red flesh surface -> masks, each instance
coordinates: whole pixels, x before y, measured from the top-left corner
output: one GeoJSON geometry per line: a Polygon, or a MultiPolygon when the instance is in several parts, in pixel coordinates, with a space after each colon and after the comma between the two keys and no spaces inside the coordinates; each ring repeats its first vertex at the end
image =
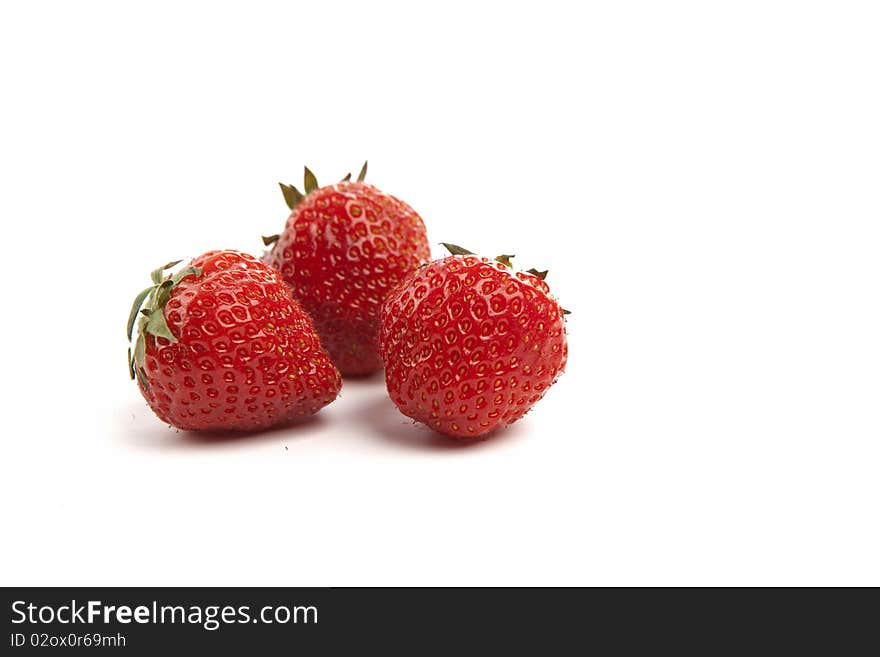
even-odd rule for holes
{"type": "Polygon", "coordinates": [[[388,293],[398,282],[430,257],[425,227],[419,215],[405,203],[366,183],[352,182],[323,187],[308,194],[289,216],[285,229],[265,258],[266,262],[280,271],[295,297],[312,317],[323,344],[334,363],[344,375],[365,375],[380,369],[382,364],[378,351],[378,332],[380,308],[388,293]]]}
{"type": "Polygon", "coordinates": [[[567,360],[567,342],[562,309],[543,280],[525,272],[515,272],[501,263],[474,256],[453,256],[435,261],[411,274],[388,298],[382,310],[381,347],[389,395],[402,412],[440,432],[455,437],[476,437],[520,419],[545,393],[563,371],[567,360]]]}
{"type": "Polygon", "coordinates": [[[193,260],[189,265],[202,268],[202,276],[187,276],[173,289],[164,310],[167,323],[178,343],[147,334],[144,373],[148,386],[138,384],[149,405],[162,420],[178,428],[188,430],[257,430],[309,415],[336,399],[342,380],[321,345],[310,319],[295,300],[277,272],[256,258],[236,251],[211,251],[193,260]]]}

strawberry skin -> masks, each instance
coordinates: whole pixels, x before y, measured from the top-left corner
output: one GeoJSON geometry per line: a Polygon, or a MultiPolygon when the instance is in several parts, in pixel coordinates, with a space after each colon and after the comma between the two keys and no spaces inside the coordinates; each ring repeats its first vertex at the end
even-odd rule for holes
{"type": "Polygon", "coordinates": [[[455,255],[432,262],[409,276],[391,293],[382,308],[380,338],[387,388],[392,400],[404,414],[452,437],[463,438],[480,436],[520,419],[545,393],[563,371],[568,357],[564,313],[540,276],[515,271],[500,262],[471,255],[455,255]]]}
{"type": "Polygon", "coordinates": [[[380,369],[382,364],[378,351],[379,311],[388,293],[398,282],[431,256],[423,221],[409,205],[369,184],[343,181],[337,184],[312,190],[295,203],[284,230],[265,257],[266,262],[280,271],[294,296],[311,316],[324,346],[343,375],[365,375],[380,369]]]}
{"type": "Polygon", "coordinates": [[[147,301],[147,317],[142,321],[132,365],[140,390],[151,408],[162,421],[183,430],[257,430],[285,423],[314,413],[337,398],[342,379],[322,347],[310,319],[295,300],[277,272],[258,259],[235,250],[209,251],[191,262],[178,282],[168,278],[147,301]]]}

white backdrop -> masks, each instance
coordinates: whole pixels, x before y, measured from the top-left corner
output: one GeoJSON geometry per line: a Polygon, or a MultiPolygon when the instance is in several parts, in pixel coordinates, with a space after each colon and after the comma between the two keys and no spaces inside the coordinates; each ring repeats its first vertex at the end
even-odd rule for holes
{"type": "Polygon", "coordinates": [[[4,3],[0,11],[0,192],[5,280],[2,310],[3,454],[0,475],[3,535],[0,583],[8,585],[880,584],[878,493],[880,363],[878,289],[880,126],[878,11],[871,2],[471,3],[415,3],[4,3]],[[131,300],[156,265],[217,247],[261,251],[259,235],[279,231],[287,214],[276,182],[298,182],[305,162],[326,182],[356,168],[369,157],[371,182],[411,203],[425,219],[436,256],[446,240],[489,254],[516,253],[519,267],[550,268],[549,284],[570,315],[568,372],[524,421],[480,444],[460,448],[408,422],[385,397],[382,380],[346,383],[341,398],[306,426],[221,442],[173,432],[152,416],[126,375],[124,326],[131,300]]]}

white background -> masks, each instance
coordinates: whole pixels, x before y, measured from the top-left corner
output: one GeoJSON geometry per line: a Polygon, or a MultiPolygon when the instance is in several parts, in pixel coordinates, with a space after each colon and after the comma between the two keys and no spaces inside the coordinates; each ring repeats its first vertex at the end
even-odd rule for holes
{"type": "Polygon", "coordinates": [[[880,445],[880,308],[878,302],[880,229],[880,22],[873,2],[472,3],[417,3],[4,3],[0,12],[0,218],[3,228],[2,380],[3,392],[0,582],[7,585],[434,585],[880,584],[878,509],[880,445]],[[381,381],[346,383],[341,398],[306,426],[220,442],[175,432],[154,418],[127,377],[123,328],[131,300],[155,265],[219,247],[260,252],[259,235],[278,231],[287,217],[277,181],[299,182],[304,162],[329,183],[369,157],[371,182],[411,203],[425,219],[432,243],[451,240],[487,254],[516,253],[519,267],[550,267],[549,284],[571,314],[569,370],[524,421],[482,443],[461,448],[407,422],[388,401],[381,381]]]}

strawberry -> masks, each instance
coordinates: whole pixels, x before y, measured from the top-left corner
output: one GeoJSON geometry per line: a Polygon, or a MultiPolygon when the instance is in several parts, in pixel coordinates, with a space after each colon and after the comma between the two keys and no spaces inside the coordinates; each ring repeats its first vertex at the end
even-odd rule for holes
{"type": "Polygon", "coordinates": [[[402,413],[454,438],[477,437],[520,419],[540,399],[563,371],[568,357],[564,310],[550,294],[542,271],[516,272],[510,267],[510,256],[500,256],[493,261],[452,245],[446,245],[454,255],[432,262],[409,275],[389,296],[381,311],[380,343],[388,392],[402,413]]]}
{"type": "Polygon", "coordinates": [[[380,369],[382,365],[378,350],[378,329],[381,304],[396,283],[431,257],[423,220],[409,205],[363,181],[367,166],[365,162],[357,181],[350,182],[350,174],[339,183],[321,188],[309,168],[305,169],[304,196],[294,186],[280,184],[291,211],[282,235],[264,238],[264,243],[274,245],[264,258],[267,263],[279,270],[296,298],[311,316],[324,346],[343,375],[365,375],[380,369]]]}
{"type": "Polygon", "coordinates": [[[178,263],[170,263],[152,273],[153,284],[136,297],[128,322],[129,340],[140,310],[140,318],[134,351],[129,350],[130,371],[150,407],[162,421],[184,430],[258,430],[314,413],[337,398],[342,379],[320,344],[310,319],[295,300],[277,272],[255,257],[232,250],[206,252],[173,276],[164,272],[178,263]]]}

